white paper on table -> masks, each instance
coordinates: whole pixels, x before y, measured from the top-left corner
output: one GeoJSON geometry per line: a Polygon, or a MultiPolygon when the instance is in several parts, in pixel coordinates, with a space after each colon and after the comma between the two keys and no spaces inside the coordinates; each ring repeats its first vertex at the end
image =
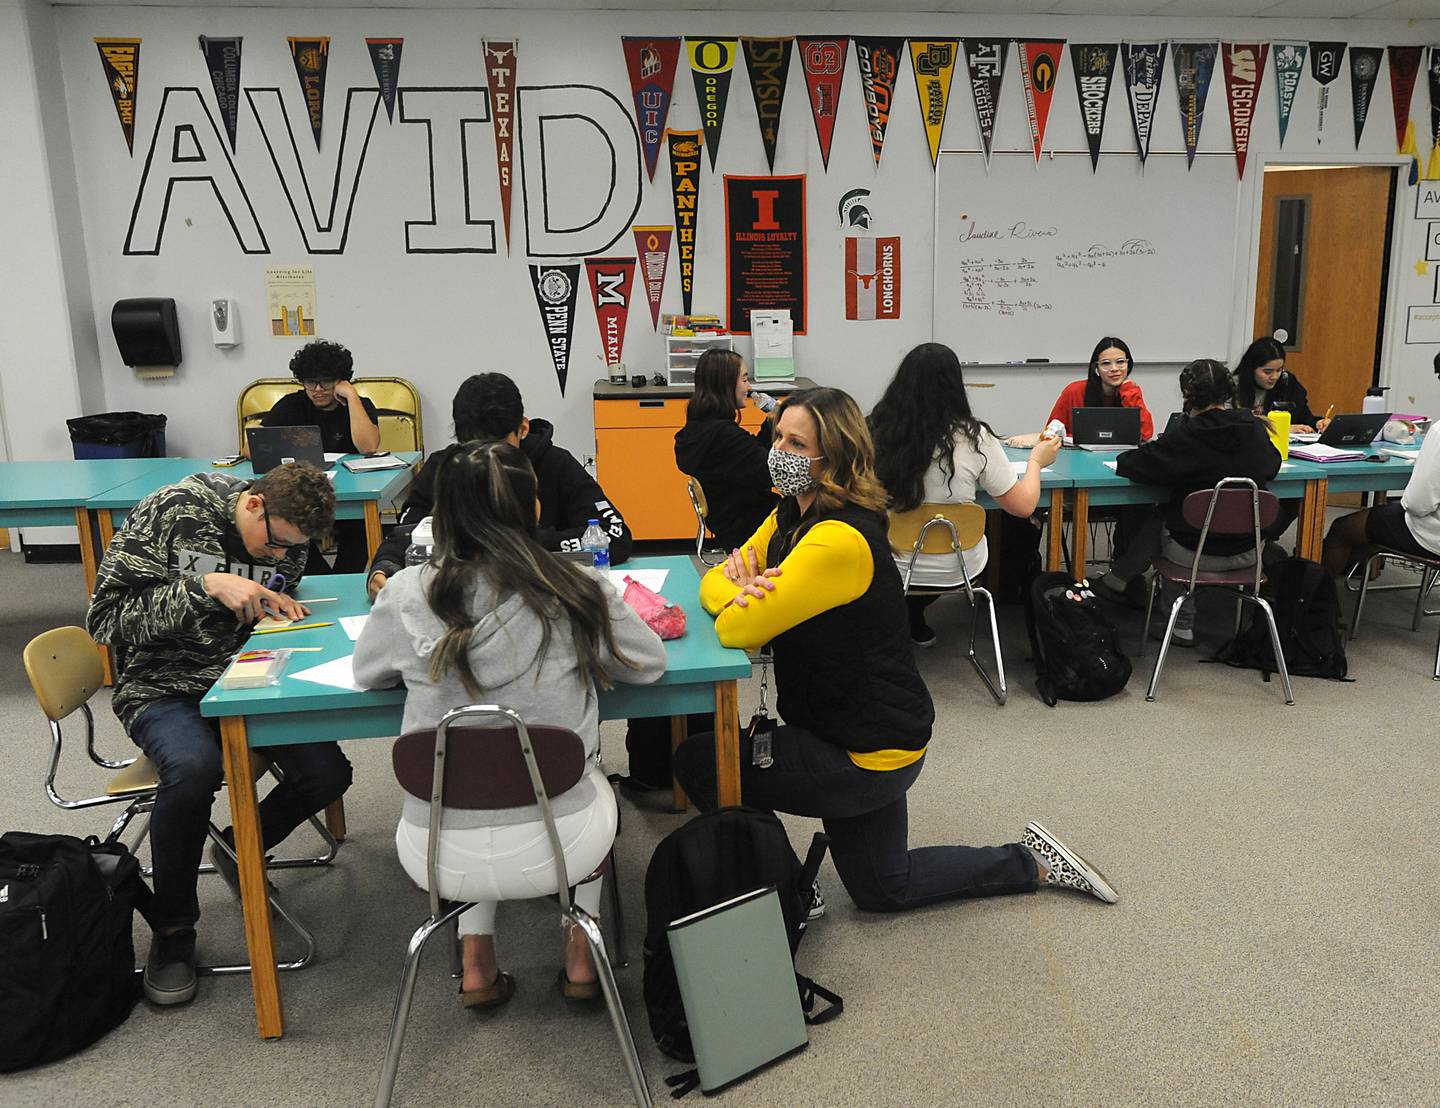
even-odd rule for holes
{"type": "Polygon", "coordinates": [[[292,678],[354,691],[366,691],[356,683],[353,673],[353,655],[347,655],[292,674],[292,678]]]}
{"type": "Polygon", "coordinates": [[[351,641],[357,641],[360,633],[369,617],[366,613],[365,615],[341,617],[337,620],[351,641]]]}
{"type": "MultiPolygon", "coordinates": [[[[1011,464],[1017,478],[1023,478],[1026,473],[1028,465],[1028,461],[1012,461],[1011,464]]],[[[1047,473],[1053,471],[1053,466],[1044,466],[1041,471],[1047,473]]]]}
{"type": "Polygon", "coordinates": [[[1101,464],[1112,471],[1117,471],[1117,460],[1105,460],[1101,464]]]}
{"type": "Polygon", "coordinates": [[[668,571],[664,569],[610,569],[609,579],[612,586],[622,597],[626,586],[625,577],[629,577],[657,593],[661,593],[668,571]]]}
{"type": "Polygon", "coordinates": [[[324,459],[327,464],[332,464],[339,461],[346,454],[343,452],[324,452],[324,459]]]}
{"type": "Polygon", "coordinates": [[[1293,463],[1286,461],[1282,461],[1279,470],[1280,473],[1284,473],[1288,471],[1292,472],[1297,468],[1293,463]]]}

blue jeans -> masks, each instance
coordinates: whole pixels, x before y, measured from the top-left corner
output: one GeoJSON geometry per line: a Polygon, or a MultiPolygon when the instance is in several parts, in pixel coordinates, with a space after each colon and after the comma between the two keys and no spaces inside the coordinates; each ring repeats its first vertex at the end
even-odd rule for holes
{"type": "MultiPolygon", "coordinates": [[[[1017,843],[997,847],[937,846],[909,849],[906,792],[919,775],[924,759],[894,771],[871,771],[856,766],[843,749],[799,728],[781,725],[773,735],[774,764],[766,770],[752,767],[749,739],[741,732],[742,802],[751,807],[819,818],[831,839],[830,852],[842,883],[858,907],[867,911],[903,911],[950,899],[1031,892],[1037,888],[1037,867],[1033,856],[1017,843]]],[[[714,735],[706,733],[689,738],[674,754],[675,776],[702,812],[716,808],[714,735]]]]}
{"type": "MultiPolygon", "coordinates": [[[[197,700],[173,698],[153,701],[132,723],[131,738],[157,767],[160,783],[150,824],[154,893],[149,922],[156,931],[194,926],[200,917],[196,881],[214,797],[224,779],[218,720],[201,717],[197,700]]],[[[351,766],[334,741],[265,748],[264,753],[284,773],[284,780],[275,786],[258,806],[263,846],[266,851],[281,843],[296,827],[343,795],[351,783],[351,766]]]]}

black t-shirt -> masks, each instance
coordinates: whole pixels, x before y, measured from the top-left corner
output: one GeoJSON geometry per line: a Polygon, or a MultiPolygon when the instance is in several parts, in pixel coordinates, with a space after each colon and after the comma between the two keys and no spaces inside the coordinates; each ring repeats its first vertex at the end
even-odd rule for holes
{"type": "MultiPolygon", "coordinates": [[[[319,426],[324,450],[329,453],[358,453],[350,431],[350,419],[348,407],[342,402],[329,411],[316,408],[303,389],[282,397],[262,419],[262,426],[269,427],[319,426]]],[[[368,398],[360,397],[365,411],[372,422],[377,422],[376,408],[368,398]]]]}

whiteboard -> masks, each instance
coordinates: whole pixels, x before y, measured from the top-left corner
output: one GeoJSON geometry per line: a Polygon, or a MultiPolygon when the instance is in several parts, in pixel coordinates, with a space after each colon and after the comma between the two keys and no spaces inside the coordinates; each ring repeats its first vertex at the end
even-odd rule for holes
{"type": "Polygon", "coordinates": [[[994,154],[988,174],[980,153],[941,151],[935,173],[934,340],[953,347],[961,360],[997,364],[1038,360],[1084,362],[1099,337],[1114,334],[1128,341],[1138,362],[1187,362],[1198,357],[1224,357],[1228,342],[1235,270],[1239,189],[1233,156],[1197,156],[1188,172],[1184,156],[1151,153],[1143,170],[1136,156],[1103,155],[1094,174],[1088,155],[1044,157],[1038,167],[1030,154],[994,154]]]}

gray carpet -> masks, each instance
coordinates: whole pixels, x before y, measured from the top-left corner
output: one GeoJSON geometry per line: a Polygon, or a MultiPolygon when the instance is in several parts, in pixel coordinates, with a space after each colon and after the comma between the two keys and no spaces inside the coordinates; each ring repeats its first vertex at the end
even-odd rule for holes
{"type": "MultiPolygon", "coordinates": [[[[1297,679],[1294,708],[1256,674],[1198,661],[1228,628],[1224,607],[1201,608],[1201,651],[1173,651],[1157,704],[1143,701],[1154,645],[1125,693],[1105,703],[1046,708],[1034,695],[1019,611],[1002,611],[1012,701],[996,708],[963,659],[966,604],[946,599],[932,609],[940,644],[920,657],[939,715],[926,770],[910,795],[912,844],[1009,842],[1035,817],[1106,872],[1122,896],[1116,907],[1061,892],[951,904],[892,918],[856,913],[828,864],[822,876],[830,908],[801,947],[801,968],[846,996],[844,1018],[813,1031],[809,1050],[722,1095],[729,1104],[1440,1104],[1433,1056],[1440,1005],[1440,962],[1434,955],[1438,868],[1427,837],[1438,798],[1434,619],[1409,632],[1410,593],[1377,594],[1351,653],[1352,684],[1297,679]]],[[[3,1105],[363,1104],[371,1100],[405,945],[426,904],[398,867],[391,838],[399,803],[384,741],[348,743],[357,778],[347,800],[351,838],[329,870],[277,872],[274,881],[319,937],[318,964],[281,977],[288,1031],[282,1042],[257,1040],[247,978],[202,978],[197,1002],[175,1011],[139,1005],[128,1023],[87,1051],[57,1065],[0,1080],[3,1105]]],[[[502,1014],[479,1018],[460,1012],[439,943],[423,968],[395,1100],[400,1104],[625,1104],[629,1097],[605,1016],[567,1011],[554,989],[561,934],[539,903],[504,905],[498,947],[520,990],[502,1014]]],[[[60,812],[43,797],[47,731],[25,681],[19,653],[33,633],[83,617],[79,566],[32,566],[0,553],[0,725],[6,737],[0,804],[5,828],[104,834],[110,811],[60,812]]],[[[633,962],[619,977],[656,1101],[665,1100],[662,1077],[681,1068],[650,1048],[641,990],[642,875],[651,848],[680,818],[625,803],[619,856],[633,962]]],[[[243,953],[237,906],[216,878],[202,880],[201,955],[229,959],[243,953]]],[[[96,791],[104,777],[69,758],[61,780],[66,793],[96,791]]],[[[97,699],[104,750],[128,749],[103,692],[97,699]]],[[[605,726],[607,764],[624,767],[620,728],[605,726]]],[[[1116,611],[1132,652],[1137,615],[1116,611]]],[[[797,845],[814,825],[789,820],[797,845]]]]}

